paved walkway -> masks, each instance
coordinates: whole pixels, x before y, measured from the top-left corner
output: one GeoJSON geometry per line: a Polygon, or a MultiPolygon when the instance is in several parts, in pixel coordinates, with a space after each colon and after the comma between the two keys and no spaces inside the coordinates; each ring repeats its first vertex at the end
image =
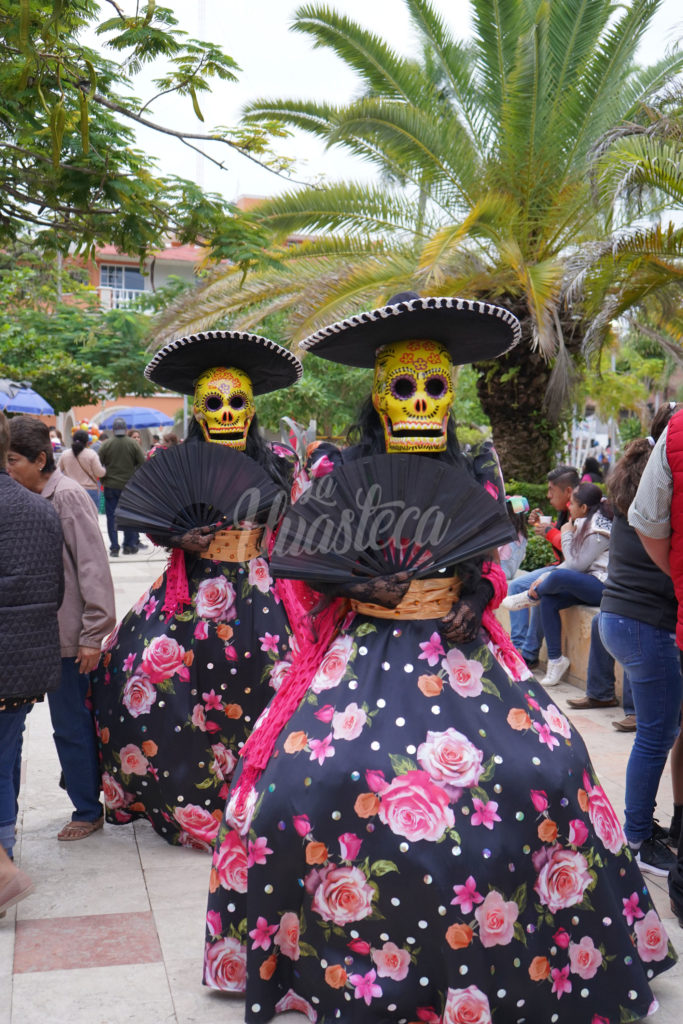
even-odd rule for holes
{"type": "MultiPolygon", "coordinates": [[[[201,984],[201,963],[209,862],[205,854],[166,845],[146,822],[103,830],[81,842],[58,843],[55,835],[70,817],[71,805],[58,783],[59,768],[46,705],[38,705],[28,718],[17,852],[19,864],[34,878],[36,892],[0,921],[0,1024],[239,1024],[243,1019],[243,1000],[208,991],[201,984]]],[[[569,714],[582,732],[602,782],[619,813],[623,810],[624,774],[632,737],[615,732],[609,723],[623,713],[618,709],[569,714]]],[[[119,617],[163,569],[163,555],[142,552],[112,561],[119,617]]],[[[683,967],[679,964],[652,985],[662,1008],[651,1020],[656,1024],[679,1024],[683,1011],[683,967]]],[[[649,885],[678,952],[683,958],[683,933],[669,910],[665,883],[648,875],[649,885]]],[[[672,803],[669,776],[664,777],[658,802],[660,819],[668,823],[672,803]]],[[[567,712],[566,699],[577,691],[563,683],[555,691],[558,705],[567,712]]],[[[302,1024],[303,1016],[288,1013],[276,1019],[283,1024],[302,1024]]]]}

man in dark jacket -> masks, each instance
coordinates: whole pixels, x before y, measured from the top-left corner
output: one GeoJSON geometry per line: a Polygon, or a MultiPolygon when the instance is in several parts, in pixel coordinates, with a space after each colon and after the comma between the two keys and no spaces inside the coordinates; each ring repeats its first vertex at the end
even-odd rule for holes
{"type": "Polygon", "coordinates": [[[26,717],[35,702],[59,686],[61,674],[60,644],[57,613],[64,591],[61,526],[55,510],[46,502],[11,479],[6,470],[10,431],[4,414],[0,412],[0,846],[0,914],[31,892],[31,880],[12,864],[19,789],[23,730],[26,717]]]}
{"type": "MultiPolygon", "coordinates": [[[[144,454],[140,445],[127,435],[126,420],[120,417],[114,420],[112,437],[103,444],[98,453],[99,458],[106,470],[106,474],[102,479],[111,557],[117,557],[119,553],[119,543],[115,520],[115,512],[123,489],[136,470],[144,461],[144,454]]],[[[123,554],[134,554],[138,551],[139,539],[137,531],[126,528],[123,532],[123,554]]]]}

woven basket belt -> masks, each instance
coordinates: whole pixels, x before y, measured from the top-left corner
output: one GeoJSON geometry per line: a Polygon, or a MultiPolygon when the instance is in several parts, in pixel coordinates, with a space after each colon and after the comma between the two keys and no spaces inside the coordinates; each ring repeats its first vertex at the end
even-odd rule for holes
{"type": "Polygon", "coordinates": [[[372,617],[387,619],[412,619],[421,620],[442,618],[450,611],[453,604],[458,598],[462,583],[458,578],[452,577],[447,579],[434,579],[412,580],[404,596],[396,607],[389,608],[373,603],[350,600],[351,607],[355,612],[372,617]]]}
{"type": "Polygon", "coordinates": [[[261,541],[264,531],[262,527],[248,530],[226,530],[217,532],[208,548],[200,553],[202,558],[226,562],[245,562],[261,554],[261,541]]]}

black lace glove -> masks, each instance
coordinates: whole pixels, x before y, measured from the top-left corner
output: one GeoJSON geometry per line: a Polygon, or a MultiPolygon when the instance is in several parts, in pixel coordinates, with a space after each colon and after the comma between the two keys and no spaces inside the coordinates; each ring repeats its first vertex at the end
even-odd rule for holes
{"type": "Polygon", "coordinates": [[[185,551],[193,553],[199,553],[206,550],[209,546],[216,531],[213,527],[208,526],[194,528],[182,535],[175,535],[171,537],[169,542],[172,547],[177,547],[181,548],[185,551]]]}
{"type": "Polygon", "coordinates": [[[481,626],[481,621],[484,610],[495,592],[490,582],[481,578],[474,592],[464,595],[458,602],[454,604],[450,612],[441,620],[440,633],[449,643],[468,643],[475,639],[481,626]]]}
{"type": "Polygon", "coordinates": [[[320,585],[317,589],[331,597],[347,597],[363,602],[378,604],[388,608],[395,608],[404,596],[410,584],[410,577],[406,571],[391,575],[364,580],[357,583],[346,582],[342,584],[328,585],[320,585]]]}

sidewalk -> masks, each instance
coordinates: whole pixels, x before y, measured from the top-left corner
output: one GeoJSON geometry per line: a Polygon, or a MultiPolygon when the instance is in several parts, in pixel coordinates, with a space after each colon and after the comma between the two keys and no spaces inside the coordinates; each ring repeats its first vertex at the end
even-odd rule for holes
{"type": "MultiPolygon", "coordinates": [[[[27,719],[17,861],[33,878],[36,892],[0,921],[0,1024],[238,1024],[244,1019],[243,1000],[209,991],[201,985],[203,935],[209,868],[208,855],[165,844],[145,821],[117,828],[110,826],[81,842],[58,843],[55,835],[70,816],[71,804],[58,785],[59,767],[52,739],[47,704],[37,705],[27,719]]],[[[625,768],[632,738],[612,730],[610,722],[623,714],[619,708],[584,713],[567,711],[566,699],[578,691],[565,683],[553,689],[557,704],[581,730],[601,780],[619,814],[623,812],[625,768]]],[[[161,572],[166,558],[153,550],[111,560],[119,618],[161,572]]],[[[652,984],[662,1009],[650,1019],[656,1024],[679,1024],[683,1009],[683,968],[680,964],[652,984]]],[[[679,954],[683,957],[683,934],[669,908],[665,881],[649,875],[646,880],[679,954]]],[[[657,810],[661,821],[668,824],[672,803],[669,774],[664,775],[657,810]]],[[[283,1024],[300,1024],[306,1018],[289,1012],[276,1019],[283,1024]]]]}

